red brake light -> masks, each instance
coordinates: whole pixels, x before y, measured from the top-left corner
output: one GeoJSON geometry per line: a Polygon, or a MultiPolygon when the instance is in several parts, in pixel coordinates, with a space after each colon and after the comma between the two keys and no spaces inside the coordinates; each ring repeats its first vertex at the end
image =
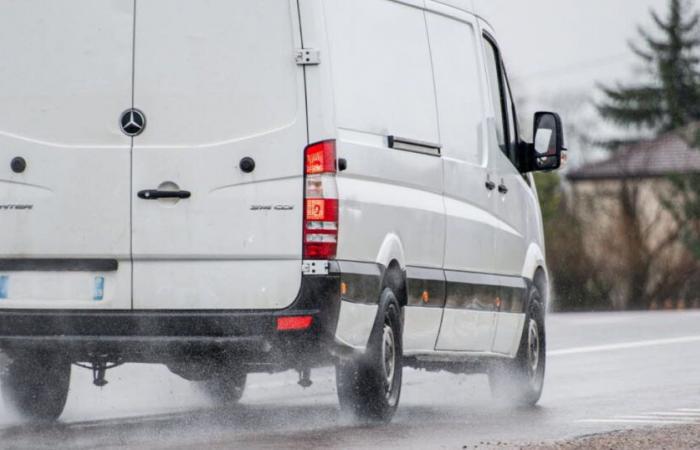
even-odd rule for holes
{"type": "Polygon", "coordinates": [[[308,146],[305,153],[305,171],[306,175],[312,175],[326,173],[336,173],[336,160],[335,141],[331,140],[332,141],[324,141],[308,146]]]}
{"type": "Polygon", "coordinates": [[[335,178],[336,172],[336,150],[335,141],[330,140],[308,146],[305,151],[305,187],[303,243],[304,253],[304,259],[324,260],[335,258],[337,251],[338,235],[339,205],[335,178]]]}
{"type": "Polygon", "coordinates": [[[295,317],[281,317],[277,318],[277,331],[286,331],[305,330],[311,327],[313,320],[313,316],[299,316],[295,317]]]}

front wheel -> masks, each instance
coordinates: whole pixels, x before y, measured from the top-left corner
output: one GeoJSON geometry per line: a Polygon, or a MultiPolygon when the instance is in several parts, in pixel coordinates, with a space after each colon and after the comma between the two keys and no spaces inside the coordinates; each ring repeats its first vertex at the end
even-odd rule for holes
{"type": "Polygon", "coordinates": [[[35,421],[55,421],[61,414],[65,406],[69,390],[71,371],[71,361],[63,355],[46,351],[38,351],[30,353],[21,353],[10,355],[10,360],[7,366],[0,370],[0,384],[4,401],[13,408],[24,418],[35,421]]]}
{"type": "Polygon", "coordinates": [[[495,399],[520,407],[535,406],[541,397],[543,389],[546,363],[546,346],[545,317],[540,293],[536,287],[531,287],[529,294],[529,306],[518,352],[515,359],[494,365],[489,372],[489,380],[492,394],[495,399]]]}
{"type": "Polygon", "coordinates": [[[340,363],[336,367],[336,381],[340,405],[342,410],[351,412],[357,418],[368,421],[386,423],[393,418],[399,403],[402,379],[402,333],[400,307],[392,290],[387,288],[381,294],[379,316],[371,335],[365,354],[361,357],[340,363]]]}

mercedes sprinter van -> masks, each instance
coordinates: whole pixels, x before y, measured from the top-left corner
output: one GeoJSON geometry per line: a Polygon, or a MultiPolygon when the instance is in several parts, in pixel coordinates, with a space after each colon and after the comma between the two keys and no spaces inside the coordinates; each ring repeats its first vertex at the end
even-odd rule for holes
{"type": "Polygon", "coordinates": [[[398,407],[403,367],[488,373],[495,396],[528,406],[540,398],[545,368],[545,315],[548,287],[542,222],[532,172],[558,169],[564,144],[558,115],[538,112],[531,139],[523,136],[495,31],[472,10],[470,0],[68,0],[59,2],[0,0],[0,347],[8,359],[0,377],[3,398],[23,415],[36,420],[55,420],[63,410],[74,364],[93,370],[95,385],[105,385],[105,371],[122,363],[163,363],[179,376],[205,384],[216,399],[229,404],[241,398],[248,373],[297,370],[306,386],[311,368],[335,365],[340,406],[366,420],[389,421],[398,407]]]}

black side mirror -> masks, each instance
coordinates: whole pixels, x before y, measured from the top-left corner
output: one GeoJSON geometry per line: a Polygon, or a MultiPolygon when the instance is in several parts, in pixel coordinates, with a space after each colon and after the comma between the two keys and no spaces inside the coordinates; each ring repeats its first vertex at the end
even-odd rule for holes
{"type": "Polygon", "coordinates": [[[539,112],[535,114],[534,125],[534,133],[533,144],[530,151],[530,167],[532,171],[550,171],[555,170],[561,167],[562,159],[562,152],[565,152],[563,128],[560,116],[558,114],[550,112],[539,112]]]}

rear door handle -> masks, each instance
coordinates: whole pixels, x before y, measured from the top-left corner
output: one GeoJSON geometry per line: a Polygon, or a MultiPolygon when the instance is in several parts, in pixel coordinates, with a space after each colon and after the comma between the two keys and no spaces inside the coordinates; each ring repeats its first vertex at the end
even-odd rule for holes
{"type": "Polygon", "coordinates": [[[507,194],[509,190],[508,189],[506,185],[502,184],[498,186],[498,189],[499,193],[503,194],[507,194]]]}
{"type": "Polygon", "coordinates": [[[187,191],[173,191],[151,190],[144,190],[137,193],[139,199],[147,200],[170,199],[189,199],[191,196],[191,192],[187,191]]]}
{"type": "Polygon", "coordinates": [[[492,191],[496,188],[496,184],[495,182],[488,180],[490,181],[486,181],[485,186],[487,190],[492,191]]]}

